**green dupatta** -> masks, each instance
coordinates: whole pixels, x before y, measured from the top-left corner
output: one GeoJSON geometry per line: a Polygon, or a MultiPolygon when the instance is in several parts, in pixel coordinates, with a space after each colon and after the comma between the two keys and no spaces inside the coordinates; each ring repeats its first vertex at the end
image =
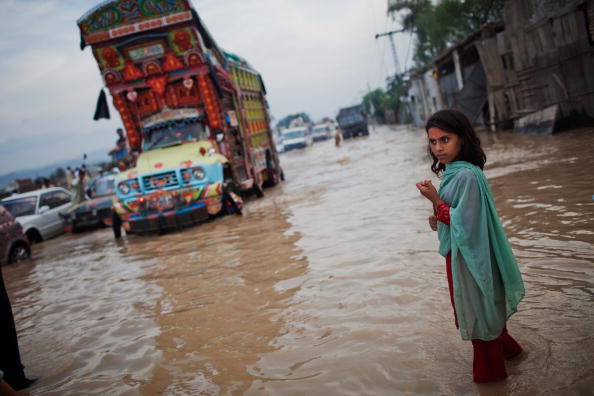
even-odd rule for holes
{"type": "Polygon", "coordinates": [[[439,191],[440,198],[450,206],[450,227],[438,221],[439,253],[445,257],[451,251],[454,302],[461,336],[463,340],[478,339],[487,341],[495,339],[500,335],[508,318],[517,311],[517,306],[523,297],[525,292],[520,272],[505,233],[499,219],[488,182],[480,168],[464,161],[456,161],[446,165],[439,191]]]}

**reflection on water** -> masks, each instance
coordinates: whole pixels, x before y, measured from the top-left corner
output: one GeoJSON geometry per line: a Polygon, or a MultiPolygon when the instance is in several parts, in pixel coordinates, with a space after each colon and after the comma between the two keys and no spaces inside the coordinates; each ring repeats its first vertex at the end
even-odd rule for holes
{"type": "Polygon", "coordinates": [[[164,236],[159,242],[164,244],[160,264],[150,276],[164,291],[156,307],[156,322],[162,331],[156,339],[159,350],[163,350],[163,357],[151,382],[140,389],[147,394],[196,394],[243,393],[252,382],[252,377],[246,369],[257,361],[257,356],[274,351],[273,340],[281,333],[281,323],[276,315],[287,308],[297,286],[278,287],[279,283],[302,276],[308,265],[294,244],[299,237],[298,233],[285,234],[289,227],[283,208],[275,204],[275,197],[273,192],[266,203],[253,202],[245,216],[232,216],[203,226],[164,236]]]}
{"type": "Polygon", "coordinates": [[[125,249],[113,241],[113,237],[106,231],[82,236],[65,236],[34,246],[34,260],[3,268],[8,288],[12,291],[11,298],[16,318],[22,357],[30,377],[42,377],[37,387],[31,390],[31,394],[70,394],[95,392],[102,393],[121,393],[136,388],[138,381],[150,378],[156,361],[161,353],[155,346],[154,337],[160,332],[153,320],[152,307],[161,292],[157,286],[148,284],[141,279],[146,267],[154,266],[154,260],[139,260],[125,254],[125,249]]]}
{"type": "Polygon", "coordinates": [[[524,275],[528,295],[508,326],[528,353],[507,366],[512,377],[504,383],[478,386],[472,383],[472,348],[455,330],[442,259],[436,252],[438,242],[425,221],[431,211],[414,186],[414,182],[431,177],[423,130],[379,127],[367,138],[348,140],[338,149],[328,140],[306,150],[286,153],[281,158],[287,181],[248,204],[243,217],[231,216],[160,237],[129,237],[116,244],[107,230],[60,238],[35,246],[34,261],[3,268],[15,311],[23,358],[30,375],[43,377],[30,394],[285,394],[536,394],[543,393],[584,394],[594,389],[594,371],[590,360],[594,353],[594,210],[591,148],[594,138],[592,131],[576,131],[541,137],[507,134],[483,135],[488,157],[487,174],[491,181],[497,205],[524,275]]]}

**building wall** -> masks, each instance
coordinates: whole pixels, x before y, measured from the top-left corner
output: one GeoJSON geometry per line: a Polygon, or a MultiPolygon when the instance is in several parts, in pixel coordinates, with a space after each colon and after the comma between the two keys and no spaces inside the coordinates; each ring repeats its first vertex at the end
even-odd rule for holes
{"type": "Polygon", "coordinates": [[[590,15],[594,14],[592,1],[569,0],[554,0],[538,1],[513,0],[506,3],[505,14],[505,21],[507,40],[511,42],[517,80],[507,79],[508,87],[507,95],[515,98],[515,109],[513,105],[511,117],[517,117],[556,104],[560,106],[561,117],[568,117],[576,115],[586,115],[594,118],[594,69],[592,23],[590,15]]]}
{"type": "Polygon", "coordinates": [[[413,124],[421,127],[425,125],[428,118],[435,112],[444,108],[439,82],[434,76],[433,70],[429,70],[422,74],[411,77],[410,86],[408,93],[408,100],[413,118],[413,124]]]}
{"type": "Polygon", "coordinates": [[[439,85],[439,84],[434,75],[433,70],[429,70],[423,74],[423,78],[425,91],[425,98],[427,111],[429,116],[439,110],[443,109],[444,107],[439,85]]]}
{"type": "Polygon", "coordinates": [[[423,126],[425,122],[427,116],[427,112],[425,107],[424,94],[423,79],[419,76],[412,76],[410,82],[410,87],[408,91],[408,98],[412,119],[413,124],[417,126],[423,126]]]}

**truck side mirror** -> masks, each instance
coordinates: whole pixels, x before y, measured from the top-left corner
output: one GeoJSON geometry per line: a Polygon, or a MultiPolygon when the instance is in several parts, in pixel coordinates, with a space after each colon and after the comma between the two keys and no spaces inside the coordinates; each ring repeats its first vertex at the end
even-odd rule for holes
{"type": "Polygon", "coordinates": [[[40,215],[46,213],[50,210],[50,207],[48,205],[44,205],[39,208],[38,212],[40,215]]]}

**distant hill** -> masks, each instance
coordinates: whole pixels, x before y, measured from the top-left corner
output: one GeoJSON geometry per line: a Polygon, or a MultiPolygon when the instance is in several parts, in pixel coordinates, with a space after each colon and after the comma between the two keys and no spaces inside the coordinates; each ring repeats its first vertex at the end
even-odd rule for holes
{"type": "MultiPolygon", "coordinates": [[[[64,169],[69,165],[73,169],[80,166],[83,162],[83,157],[76,159],[72,159],[61,161],[38,167],[15,171],[1,175],[0,176],[0,188],[3,188],[13,180],[18,179],[25,179],[29,178],[34,179],[38,177],[47,177],[58,168],[62,168],[64,169]]],[[[87,153],[87,158],[85,162],[86,166],[102,162],[106,162],[111,159],[107,154],[110,148],[101,148],[87,153]]]]}

